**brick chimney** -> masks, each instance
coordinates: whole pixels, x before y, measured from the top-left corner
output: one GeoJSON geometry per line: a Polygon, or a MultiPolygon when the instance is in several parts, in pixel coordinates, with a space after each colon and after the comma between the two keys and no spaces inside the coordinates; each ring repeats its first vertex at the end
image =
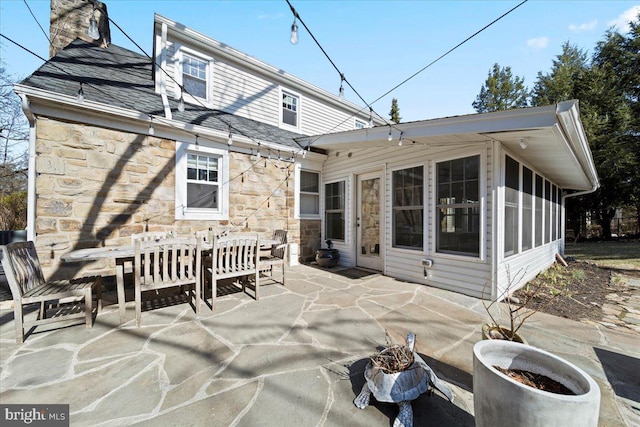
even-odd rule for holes
{"type": "Polygon", "coordinates": [[[110,43],[110,35],[109,24],[106,5],[96,0],[51,0],[50,5],[50,57],[55,55],[73,41],[77,38],[99,45],[106,48],[110,43]],[[92,17],[97,21],[100,37],[96,40],[92,39],[88,34],[90,22],[92,17]]]}

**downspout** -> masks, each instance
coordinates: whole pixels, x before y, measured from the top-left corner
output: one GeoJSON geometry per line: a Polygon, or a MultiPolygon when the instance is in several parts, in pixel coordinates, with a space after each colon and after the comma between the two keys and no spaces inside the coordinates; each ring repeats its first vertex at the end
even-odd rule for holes
{"type": "Polygon", "coordinates": [[[27,241],[35,241],[36,192],[36,118],[30,108],[29,100],[25,94],[19,94],[22,101],[22,109],[29,123],[29,138],[28,161],[27,205],[27,241]]]}

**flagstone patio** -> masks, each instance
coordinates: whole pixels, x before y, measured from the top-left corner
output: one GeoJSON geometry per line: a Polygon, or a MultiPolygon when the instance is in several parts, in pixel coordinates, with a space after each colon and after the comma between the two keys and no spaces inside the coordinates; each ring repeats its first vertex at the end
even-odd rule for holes
{"type": "MultiPolygon", "coordinates": [[[[106,305],[92,328],[54,324],[37,328],[22,345],[15,345],[13,311],[5,304],[0,311],[0,403],[70,404],[71,425],[110,426],[137,424],[159,426],[191,425],[278,426],[390,426],[397,413],[397,405],[375,403],[361,411],[352,402],[364,383],[363,372],[368,356],[386,343],[385,331],[397,342],[402,342],[409,331],[416,333],[418,353],[453,390],[456,399],[451,404],[441,394],[423,395],[413,402],[415,425],[474,426],[472,383],[472,347],[481,337],[481,326],[486,317],[481,301],[470,297],[374,274],[345,274],[352,270],[324,269],[301,265],[287,269],[287,287],[264,280],[260,302],[230,287],[222,288],[213,313],[206,307],[198,319],[189,303],[174,294],[162,295],[147,304],[141,329],[135,327],[133,302],[127,303],[127,323],[119,327],[114,293],[106,293],[106,305]]],[[[522,330],[530,344],[562,356],[592,375],[601,388],[600,426],[640,425],[640,334],[588,324],[537,313],[522,330]]]]}

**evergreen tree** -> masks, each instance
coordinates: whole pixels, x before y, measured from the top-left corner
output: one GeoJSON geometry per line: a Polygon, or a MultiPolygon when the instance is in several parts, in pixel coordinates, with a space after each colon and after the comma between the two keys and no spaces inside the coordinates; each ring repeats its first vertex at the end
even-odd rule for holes
{"type": "Polygon", "coordinates": [[[532,106],[538,106],[549,105],[568,100],[580,98],[578,91],[580,82],[589,68],[586,53],[568,42],[565,42],[562,46],[562,53],[554,60],[551,72],[545,75],[538,71],[537,80],[532,91],[531,102],[532,106]]]}
{"type": "Polygon", "coordinates": [[[475,100],[472,105],[476,111],[480,113],[527,107],[528,103],[529,93],[524,84],[524,79],[513,75],[510,66],[502,68],[496,63],[489,72],[486,80],[475,100]]]}
{"type": "Polygon", "coordinates": [[[390,113],[390,118],[393,122],[397,124],[401,122],[401,118],[399,114],[399,110],[398,103],[396,98],[393,98],[392,101],[390,113]]]}

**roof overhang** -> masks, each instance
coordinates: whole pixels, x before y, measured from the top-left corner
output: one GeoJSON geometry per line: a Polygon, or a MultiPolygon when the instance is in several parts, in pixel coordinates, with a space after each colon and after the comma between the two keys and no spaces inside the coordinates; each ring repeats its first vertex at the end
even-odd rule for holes
{"type": "Polygon", "coordinates": [[[579,190],[596,190],[599,185],[598,177],[585,133],[579,115],[578,100],[572,100],[549,106],[518,109],[489,113],[450,117],[398,124],[322,135],[302,138],[298,140],[300,144],[330,151],[356,149],[388,148],[390,144],[397,144],[401,132],[405,146],[410,145],[458,147],[464,145],[485,144],[489,141],[498,141],[505,147],[515,153],[525,162],[564,189],[579,190]],[[390,129],[394,142],[389,142],[388,138],[390,129]]]}

